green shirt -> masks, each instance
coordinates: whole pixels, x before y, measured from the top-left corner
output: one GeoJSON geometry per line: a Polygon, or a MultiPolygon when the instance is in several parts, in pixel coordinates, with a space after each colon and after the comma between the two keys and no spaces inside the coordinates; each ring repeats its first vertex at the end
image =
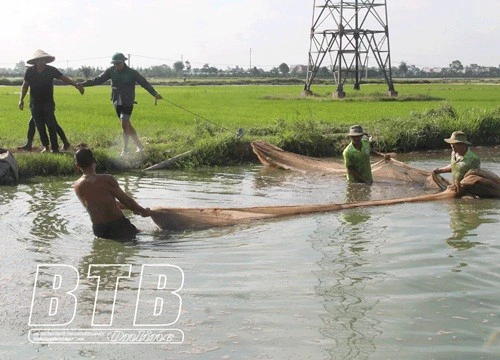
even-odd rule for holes
{"type": "Polygon", "coordinates": [[[468,150],[463,157],[459,155],[452,151],[451,160],[451,166],[452,176],[454,181],[461,181],[469,170],[478,169],[480,168],[480,160],[478,156],[472,152],[473,151],[468,150]]]}
{"type": "MultiPolygon", "coordinates": [[[[351,167],[355,169],[364,179],[371,182],[373,181],[371,169],[370,158],[371,149],[369,140],[362,139],[362,144],[361,151],[355,148],[352,142],[344,149],[343,153],[344,163],[347,168],[351,167]]],[[[356,179],[347,171],[347,177],[348,181],[353,182],[360,182],[356,179]]]]}
{"type": "Polygon", "coordinates": [[[158,94],[152,85],[141,75],[135,70],[126,66],[125,66],[123,70],[119,71],[113,66],[112,66],[96,77],[90,80],[88,80],[82,83],[83,87],[98,85],[102,84],[110,79],[112,91],[111,97],[114,105],[133,106],[135,102],[135,85],[136,83],[140,85],[149,92],[152,96],[156,96],[158,94]]]}

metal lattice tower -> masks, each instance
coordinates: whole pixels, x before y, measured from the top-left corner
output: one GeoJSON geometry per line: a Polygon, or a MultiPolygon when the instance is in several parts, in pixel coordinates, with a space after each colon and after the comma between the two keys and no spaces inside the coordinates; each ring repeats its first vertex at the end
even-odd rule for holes
{"type": "Polygon", "coordinates": [[[386,0],[380,0],[332,1],[328,0],[319,1],[313,0],[313,17],[310,40],[309,58],[306,83],[304,89],[304,94],[312,94],[310,89],[313,81],[326,57],[330,62],[330,69],[333,73],[337,88],[333,95],[340,98],[345,97],[344,86],[347,78],[354,78],[354,90],[359,90],[362,74],[367,69],[369,54],[375,59],[384,77],[389,89],[388,96],[397,96],[392,80],[386,0]]]}

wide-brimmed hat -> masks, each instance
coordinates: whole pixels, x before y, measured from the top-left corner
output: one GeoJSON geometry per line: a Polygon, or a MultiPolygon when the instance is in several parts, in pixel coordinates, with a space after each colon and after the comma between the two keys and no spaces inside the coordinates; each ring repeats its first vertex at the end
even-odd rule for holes
{"type": "Polygon", "coordinates": [[[347,135],[348,136],[362,136],[367,134],[363,131],[363,130],[362,126],[358,125],[354,125],[350,127],[349,132],[347,135]]]}
{"type": "Polygon", "coordinates": [[[34,65],[36,60],[45,59],[47,64],[48,63],[53,62],[55,59],[55,57],[51,55],[50,55],[42,50],[38,49],[39,50],[36,50],[31,59],[27,60],[27,63],[33,65],[34,65]]]}
{"type": "Polygon", "coordinates": [[[454,131],[450,137],[451,138],[444,139],[444,141],[451,144],[462,143],[469,145],[471,145],[471,143],[467,140],[467,136],[464,132],[460,131],[454,131]]]}
{"type": "Polygon", "coordinates": [[[114,64],[120,63],[125,61],[128,60],[124,55],[123,53],[116,53],[112,56],[112,60],[111,63],[114,64]]]}

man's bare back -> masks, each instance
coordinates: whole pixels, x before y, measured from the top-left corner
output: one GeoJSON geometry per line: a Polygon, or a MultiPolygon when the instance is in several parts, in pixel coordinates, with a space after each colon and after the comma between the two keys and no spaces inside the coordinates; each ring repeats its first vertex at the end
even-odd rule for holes
{"type": "Polygon", "coordinates": [[[91,218],[93,224],[100,224],[109,222],[117,219],[123,216],[122,212],[115,199],[116,197],[117,189],[120,190],[118,183],[114,177],[106,174],[92,174],[88,175],[84,175],[74,183],[73,187],[78,197],[88,212],[91,218]]]}
{"type": "Polygon", "coordinates": [[[139,231],[122,213],[121,209],[128,209],[144,217],[151,216],[151,210],[140,206],[133,198],[125,193],[120,187],[117,180],[111,175],[96,173],[96,161],[91,150],[87,148],[81,148],[75,153],[75,157],[77,168],[84,174],[73,185],[74,190],[82,204],[87,210],[92,220],[94,235],[104,238],[127,240],[133,239],[139,231]]]}

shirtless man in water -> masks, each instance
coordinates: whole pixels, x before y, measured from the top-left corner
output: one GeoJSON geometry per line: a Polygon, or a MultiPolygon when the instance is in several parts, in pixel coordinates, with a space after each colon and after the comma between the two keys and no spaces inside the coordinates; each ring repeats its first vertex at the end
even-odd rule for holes
{"type": "Polygon", "coordinates": [[[152,216],[150,208],[143,208],[132,198],[121,189],[116,179],[111,175],[96,173],[96,162],[93,154],[91,150],[87,148],[81,148],[75,154],[76,167],[84,174],[72,185],[79,199],[90,215],[93,226],[93,231],[95,236],[103,238],[119,240],[129,240],[134,239],[139,230],[123,215],[121,209],[128,209],[144,217],[152,216]]]}

